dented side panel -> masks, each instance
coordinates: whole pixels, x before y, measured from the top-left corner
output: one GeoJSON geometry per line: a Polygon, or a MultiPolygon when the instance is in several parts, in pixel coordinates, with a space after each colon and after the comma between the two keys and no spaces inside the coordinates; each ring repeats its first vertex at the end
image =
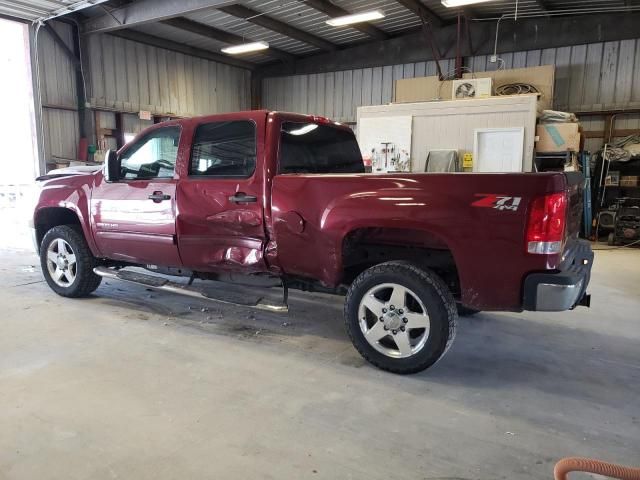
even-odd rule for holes
{"type": "MultiPolygon", "coordinates": [[[[264,220],[265,195],[264,190],[265,179],[264,144],[266,112],[244,112],[231,116],[233,120],[250,120],[256,124],[256,169],[249,178],[228,178],[212,176],[189,176],[189,164],[190,154],[185,155],[183,162],[178,168],[180,178],[176,194],[178,206],[176,220],[178,247],[183,266],[202,272],[235,271],[242,273],[251,273],[267,271],[268,267],[265,261],[264,254],[266,239],[264,220]],[[251,197],[255,197],[256,201],[244,202],[233,201],[232,197],[241,193],[251,197]]],[[[192,137],[198,124],[210,122],[210,118],[192,119],[188,134],[192,137]]]]}

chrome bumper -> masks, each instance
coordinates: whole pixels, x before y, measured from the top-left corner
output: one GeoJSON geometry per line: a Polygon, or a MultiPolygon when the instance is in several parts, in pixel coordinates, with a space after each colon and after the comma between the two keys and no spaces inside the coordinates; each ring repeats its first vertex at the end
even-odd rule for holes
{"type": "Polygon", "coordinates": [[[553,273],[532,273],[526,277],[524,283],[523,306],[524,310],[537,311],[562,311],[572,309],[579,305],[590,306],[590,297],[586,292],[590,277],[594,256],[589,243],[580,239],[572,256],[565,264],[565,268],[553,273]]]}

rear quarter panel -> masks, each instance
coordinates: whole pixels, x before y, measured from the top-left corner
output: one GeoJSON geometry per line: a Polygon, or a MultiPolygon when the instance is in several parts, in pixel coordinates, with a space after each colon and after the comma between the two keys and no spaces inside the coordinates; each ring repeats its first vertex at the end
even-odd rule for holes
{"type": "Polygon", "coordinates": [[[522,278],[529,272],[556,268],[561,260],[560,255],[550,256],[526,254],[524,243],[526,219],[530,202],[535,196],[566,189],[564,174],[548,174],[493,174],[279,175],[274,177],[271,203],[274,226],[272,241],[267,253],[273,263],[287,273],[320,279],[325,285],[334,286],[340,283],[342,272],[342,241],[350,231],[366,227],[414,229],[427,232],[436,240],[435,248],[448,248],[454,256],[462,287],[462,301],[467,305],[486,310],[520,310],[522,278]],[[499,209],[476,204],[488,195],[520,198],[517,209],[499,209]]]}

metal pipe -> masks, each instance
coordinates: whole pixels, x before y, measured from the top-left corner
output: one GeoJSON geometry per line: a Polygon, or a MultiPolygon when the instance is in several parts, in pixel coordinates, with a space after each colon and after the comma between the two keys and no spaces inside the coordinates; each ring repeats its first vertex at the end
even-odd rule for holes
{"type": "Polygon", "coordinates": [[[462,78],[462,66],[461,43],[461,15],[462,14],[458,13],[457,18],[456,43],[455,71],[455,78],[457,79],[462,78]]]}
{"type": "MultiPolygon", "coordinates": [[[[236,306],[280,313],[288,313],[288,305],[284,303],[280,305],[272,304],[263,302],[261,298],[253,304],[246,304],[229,301],[209,296],[203,292],[185,285],[172,282],[164,278],[152,275],[142,274],[139,276],[153,281],[138,281],[115,270],[102,266],[98,266],[93,269],[94,273],[104,278],[119,280],[132,283],[154,289],[167,292],[220,303],[236,306]]],[[[283,288],[285,292],[282,296],[286,299],[288,296],[288,288],[283,282],[283,288]]],[[[125,271],[124,273],[134,273],[125,271]]]]}
{"type": "MultiPolygon", "coordinates": [[[[516,16],[519,18],[530,18],[556,16],[571,16],[594,13],[624,13],[634,11],[640,11],[640,7],[612,7],[608,8],[575,9],[554,10],[550,12],[538,13],[520,13],[516,16]]],[[[504,14],[499,17],[476,18],[471,20],[478,22],[502,20],[504,18],[516,18],[512,12],[508,14],[504,14]]]]}

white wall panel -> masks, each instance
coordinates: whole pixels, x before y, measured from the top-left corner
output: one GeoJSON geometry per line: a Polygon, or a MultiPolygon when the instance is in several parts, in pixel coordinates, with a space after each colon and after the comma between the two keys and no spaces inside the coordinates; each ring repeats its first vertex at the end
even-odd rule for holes
{"type": "Polygon", "coordinates": [[[426,158],[429,151],[434,150],[455,148],[461,153],[474,151],[474,129],[482,128],[524,127],[524,142],[522,171],[531,171],[536,119],[536,98],[532,96],[520,96],[518,97],[497,97],[465,101],[426,102],[364,107],[358,110],[359,119],[368,118],[413,117],[411,151],[411,170],[415,172],[423,172],[425,168],[426,158]]]}

